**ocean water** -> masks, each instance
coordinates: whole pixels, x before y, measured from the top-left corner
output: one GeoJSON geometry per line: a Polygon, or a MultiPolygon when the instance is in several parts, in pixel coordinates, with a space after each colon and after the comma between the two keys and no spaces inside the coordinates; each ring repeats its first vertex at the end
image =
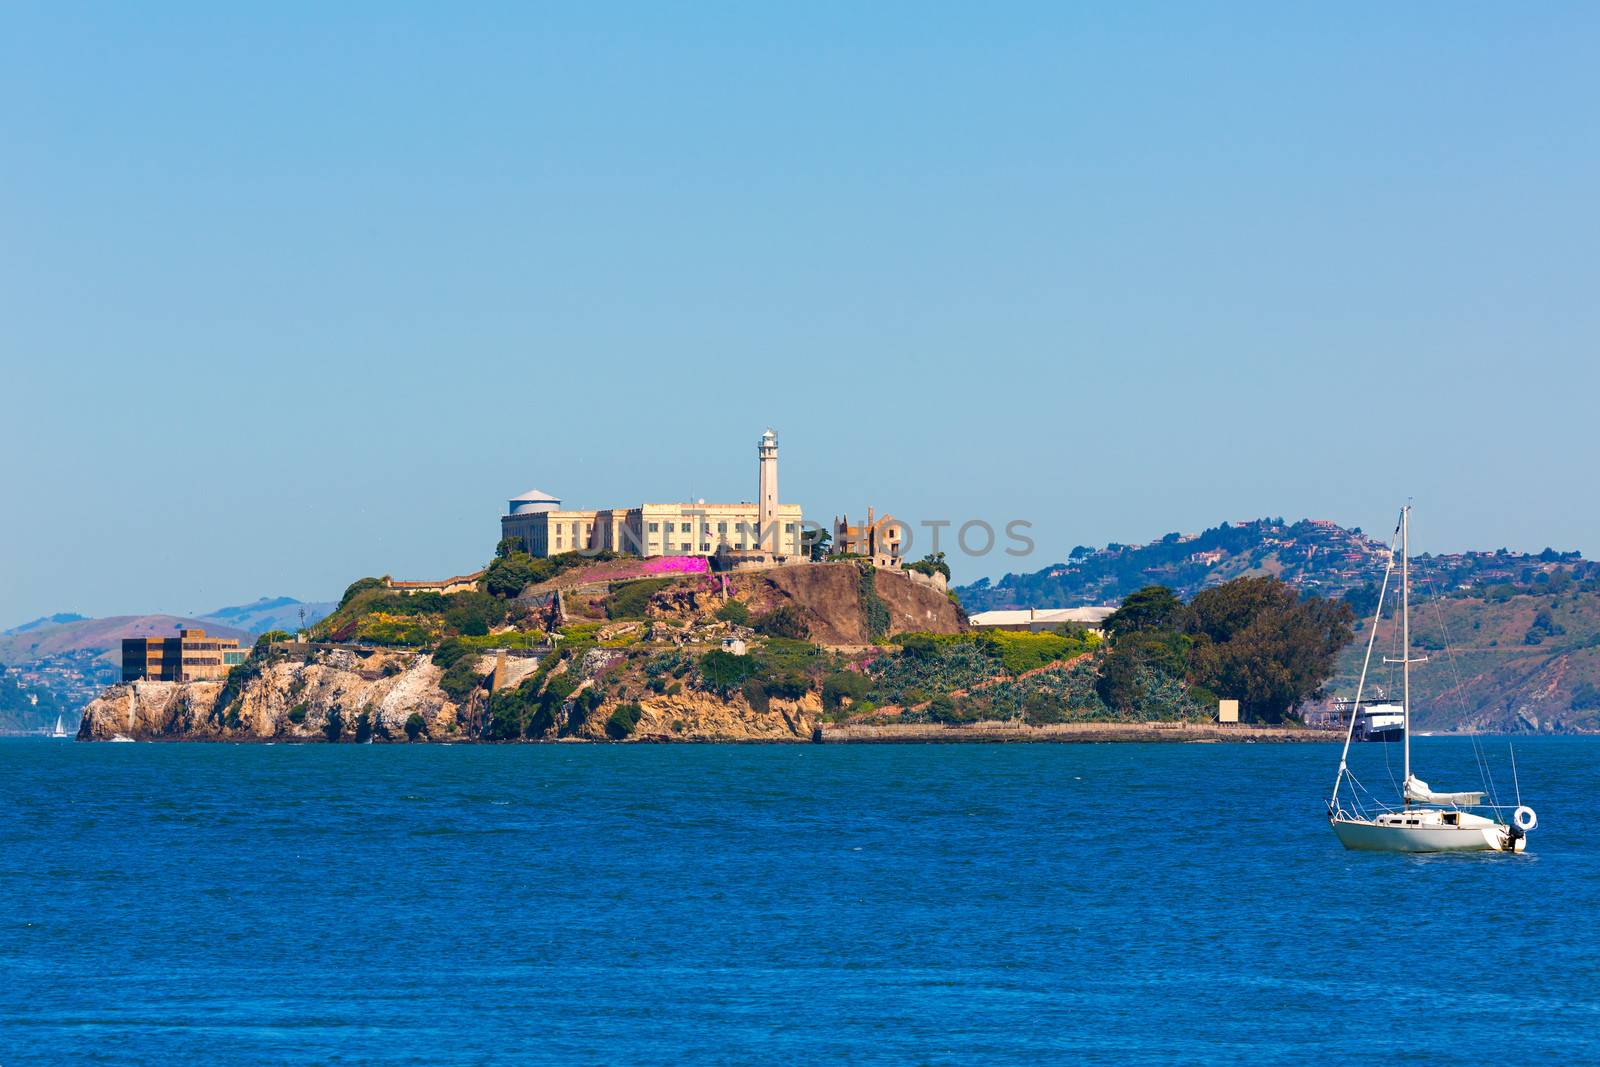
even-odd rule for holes
{"type": "MultiPolygon", "coordinates": [[[[0,741],[0,1063],[821,1063],[1575,1063],[1600,1061],[1600,839],[1589,824],[1600,796],[1600,740],[1548,738],[1517,742],[1519,789],[1541,816],[1527,855],[1407,857],[1344,852],[1322,817],[1338,749],[1324,745],[581,746],[290,746],[0,741]]],[[[1439,787],[1469,788],[1479,780],[1468,740],[1418,739],[1419,773],[1439,787]]],[[[1358,772],[1374,790],[1398,774],[1398,749],[1361,745],[1358,772]]],[[[1502,796],[1512,793],[1504,740],[1488,742],[1502,796]]]]}

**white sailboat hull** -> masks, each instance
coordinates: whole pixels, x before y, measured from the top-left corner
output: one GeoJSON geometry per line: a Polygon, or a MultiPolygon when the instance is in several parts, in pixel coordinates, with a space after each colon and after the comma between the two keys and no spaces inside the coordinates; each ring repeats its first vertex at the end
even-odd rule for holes
{"type": "Polygon", "coordinates": [[[1369,851],[1423,853],[1493,851],[1523,851],[1527,837],[1519,836],[1512,840],[1508,826],[1496,823],[1479,826],[1429,826],[1381,825],[1372,821],[1353,819],[1333,819],[1332,825],[1341,842],[1347,849],[1369,851]]]}

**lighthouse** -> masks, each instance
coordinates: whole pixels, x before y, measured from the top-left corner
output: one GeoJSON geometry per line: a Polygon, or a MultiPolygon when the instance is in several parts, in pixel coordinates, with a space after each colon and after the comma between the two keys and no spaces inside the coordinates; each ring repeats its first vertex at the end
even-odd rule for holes
{"type": "Polygon", "coordinates": [[[776,433],[770,426],[761,437],[758,447],[759,468],[758,489],[758,545],[777,554],[782,549],[778,520],[778,472],[777,468],[778,446],[776,433]]]}

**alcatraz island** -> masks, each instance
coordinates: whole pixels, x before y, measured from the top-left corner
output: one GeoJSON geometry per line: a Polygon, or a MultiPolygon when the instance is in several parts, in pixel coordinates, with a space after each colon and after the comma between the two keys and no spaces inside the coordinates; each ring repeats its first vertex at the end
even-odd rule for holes
{"type": "Polygon", "coordinates": [[[123,642],[123,680],[94,699],[83,716],[78,738],[388,742],[1066,740],[1326,739],[1297,721],[1295,710],[1324,687],[1353,631],[1352,609],[1261,573],[1198,590],[1186,603],[1162,585],[1134,590],[1116,607],[993,610],[969,616],[950,588],[944,552],[906,561],[904,524],[869,507],[859,524],[844,516],[816,529],[778,495],[778,440],[770,428],[759,439],[756,501],[733,504],[690,502],[574,511],[550,494],[532,490],[508,501],[493,558],[481,570],[435,581],[368,577],[350,583],[334,612],[304,632],[265,632],[248,648],[198,632],[123,642]]]}

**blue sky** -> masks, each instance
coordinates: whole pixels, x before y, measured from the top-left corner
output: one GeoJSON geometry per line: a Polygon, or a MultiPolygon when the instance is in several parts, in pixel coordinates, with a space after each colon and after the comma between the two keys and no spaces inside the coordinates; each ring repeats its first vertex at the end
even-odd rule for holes
{"type": "Polygon", "coordinates": [[[266,594],[329,598],[362,573],[434,577],[473,568],[491,551],[505,497],[536,485],[579,505],[754,495],[756,436],[770,423],[782,433],[782,494],[823,519],[873,503],[907,518],[1032,522],[1035,556],[957,560],[957,579],[1046,565],[1077,543],[1138,541],[1252,515],[1321,516],[1377,530],[1413,495],[1418,549],[1557,546],[1597,553],[1594,483],[1600,161],[1596,8],[1576,5],[1000,5],[579,6],[17,5],[0,10],[0,346],[6,510],[0,516],[0,626],[46,612],[200,611],[266,594]]]}

